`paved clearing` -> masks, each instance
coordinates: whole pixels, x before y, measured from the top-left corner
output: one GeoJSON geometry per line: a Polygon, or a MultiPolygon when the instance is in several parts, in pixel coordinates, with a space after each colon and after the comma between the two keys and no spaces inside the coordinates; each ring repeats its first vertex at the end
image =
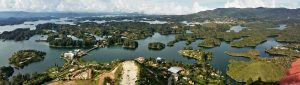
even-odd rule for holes
{"type": "Polygon", "coordinates": [[[135,81],[137,81],[138,72],[139,70],[138,71],[138,66],[136,65],[134,61],[127,61],[123,62],[123,69],[122,74],[123,72],[122,76],[121,85],[136,85],[135,81]]]}

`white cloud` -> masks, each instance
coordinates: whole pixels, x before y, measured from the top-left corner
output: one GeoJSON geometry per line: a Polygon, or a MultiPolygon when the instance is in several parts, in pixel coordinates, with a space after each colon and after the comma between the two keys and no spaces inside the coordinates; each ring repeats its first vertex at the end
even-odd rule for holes
{"type": "Polygon", "coordinates": [[[266,7],[273,8],[278,7],[293,8],[299,8],[300,4],[300,0],[227,0],[227,3],[223,6],[226,8],[232,7],[239,8],[251,8],[262,7],[266,7]]]}
{"type": "Polygon", "coordinates": [[[176,15],[193,13],[209,9],[210,8],[208,8],[204,6],[200,6],[200,4],[198,4],[199,0],[181,1],[183,0],[167,0],[163,1],[159,0],[0,0],[0,11],[26,11],[37,12],[44,11],[48,12],[55,11],[61,11],[82,12],[142,12],[148,14],[178,14],[176,15]]]}
{"type": "Polygon", "coordinates": [[[226,3],[227,0],[0,0],[0,11],[20,11],[43,12],[63,11],[72,12],[140,12],[148,14],[168,14],[166,15],[173,14],[178,15],[194,13],[205,10],[212,9],[219,7],[236,7],[240,8],[251,7],[283,7],[296,8],[300,6],[300,0],[273,0],[272,4],[270,0],[231,0],[226,3]]]}

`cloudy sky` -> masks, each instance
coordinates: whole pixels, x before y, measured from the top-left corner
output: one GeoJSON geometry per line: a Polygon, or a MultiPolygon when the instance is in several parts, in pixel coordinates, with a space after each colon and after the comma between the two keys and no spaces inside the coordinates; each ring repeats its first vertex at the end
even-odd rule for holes
{"type": "Polygon", "coordinates": [[[96,12],[139,12],[149,14],[155,14],[178,15],[194,13],[201,11],[208,10],[218,8],[226,8],[230,7],[243,8],[252,7],[250,8],[259,7],[271,7],[269,8],[279,7],[292,8],[290,9],[300,8],[300,0],[0,0],[0,11],[18,11],[41,12],[96,12]]]}

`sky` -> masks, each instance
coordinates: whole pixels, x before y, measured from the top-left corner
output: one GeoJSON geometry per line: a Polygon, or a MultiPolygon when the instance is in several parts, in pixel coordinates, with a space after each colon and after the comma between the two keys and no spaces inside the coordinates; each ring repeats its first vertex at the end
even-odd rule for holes
{"type": "Polygon", "coordinates": [[[300,0],[0,0],[0,11],[16,11],[39,12],[122,12],[129,13],[136,12],[148,14],[167,15],[181,15],[194,13],[202,11],[215,9],[218,8],[228,8],[232,7],[239,8],[252,8],[261,7],[276,8],[281,7],[293,9],[300,8],[300,0]]]}

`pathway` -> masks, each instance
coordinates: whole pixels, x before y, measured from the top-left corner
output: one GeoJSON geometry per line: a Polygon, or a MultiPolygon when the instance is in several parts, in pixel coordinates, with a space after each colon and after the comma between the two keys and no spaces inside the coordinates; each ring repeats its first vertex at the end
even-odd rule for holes
{"type": "Polygon", "coordinates": [[[134,61],[126,61],[124,62],[123,63],[123,69],[122,74],[123,72],[122,76],[121,85],[136,85],[136,83],[135,83],[137,80],[138,73],[139,69],[138,71],[138,66],[136,65],[134,61]]]}

